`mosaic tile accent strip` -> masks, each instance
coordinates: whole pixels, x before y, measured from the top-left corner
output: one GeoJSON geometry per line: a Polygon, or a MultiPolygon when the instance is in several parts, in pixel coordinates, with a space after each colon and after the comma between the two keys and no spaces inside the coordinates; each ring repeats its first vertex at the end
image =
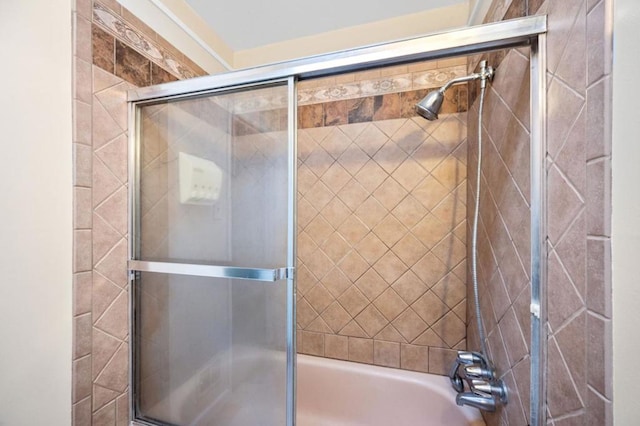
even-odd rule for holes
{"type": "MultiPolygon", "coordinates": [[[[397,72],[389,71],[391,75],[384,76],[374,72],[345,74],[340,77],[301,81],[298,85],[297,101],[299,106],[304,106],[346,101],[354,101],[382,96],[383,95],[421,91],[426,94],[428,89],[439,88],[451,79],[466,75],[466,59],[455,59],[450,61],[425,62],[414,65],[410,73],[408,67],[400,67],[397,72]]],[[[276,108],[285,108],[289,99],[276,93],[273,97],[264,96],[257,100],[248,93],[246,97],[240,95],[236,97],[233,107],[233,112],[239,114],[276,108]]],[[[445,112],[459,112],[466,111],[466,105],[464,109],[450,110],[445,112]]]]}
{"type": "Polygon", "coordinates": [[[374,79],[341,84],[327,87],[316,87],[305,89],[304,85],[298,92],[298,99],[299,105],[305,105],[342,100],[355,99],[377,95],[440,87],[448,81],[454,78],[466,75],[466,66],[460,65],[452,67],[423,71],[374,79]]]}
{"type": "MultiPolygon", "coordinates": [[[[173,54],[142,32],[137,29],[120,15],[98,2],[94,2],[93,11],[93,24],[105,31],[122,44],[121,49],[127,49],[135,51],[172,75],[177,79],[186,79],[206,74],[203,69],[197,69],[192,66],[187,65],[173,54]]],[[[100,67],[102,63],[97,63],[100,67]]]]}
{"type": "Polygon", "coordinates": [[[445,374],[456,349],[465,349],[466,297],[466,136],[465,114],[445,114],[438,122],[429,122],[421,118],[406,118],[299,129],[299,168],[298,303],[299,351],[303,353],[441,374],[445,374]]]}

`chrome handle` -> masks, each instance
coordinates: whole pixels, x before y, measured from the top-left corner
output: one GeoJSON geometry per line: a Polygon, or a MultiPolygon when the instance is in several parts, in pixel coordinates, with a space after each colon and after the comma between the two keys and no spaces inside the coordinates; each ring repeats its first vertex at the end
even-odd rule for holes
{"type": "Polygon", "coordinates": [[[224,278],[250,280],[273,282],[294,277],[295,268],[287,268],[287,267],[271,269],[254,268],[234,267],[213,265],[193,264],[164,262],[133,260],[128,261],[128,267],[130,271],[151,272],[181,275],[200,276],[216,278],[224,278]]]}

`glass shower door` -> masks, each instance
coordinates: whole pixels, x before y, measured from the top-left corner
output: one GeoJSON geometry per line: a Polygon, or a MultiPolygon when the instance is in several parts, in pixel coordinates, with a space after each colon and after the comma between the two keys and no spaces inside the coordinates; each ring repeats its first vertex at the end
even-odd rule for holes
{"type": "Polygon", "coordinates": [[[294,306],[293,302],[294,162],[294,134],[290,129],[292,122],[292,79],[261,85],[135,105],[137,140],[134,157],[131,269],[133,276],[133,399],[134,419],[150,424],[243,426],[293,424],[294,306]]]}

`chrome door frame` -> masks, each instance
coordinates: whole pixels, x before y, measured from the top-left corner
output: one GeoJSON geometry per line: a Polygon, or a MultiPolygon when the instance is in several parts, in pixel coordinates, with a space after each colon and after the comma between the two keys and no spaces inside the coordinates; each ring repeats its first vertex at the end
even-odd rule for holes
{"type": "MultiPolygon", "coordinates": [[[[532,425],[544,426],[546,417],[544,372],[546,355],[546,238],[547,234],[546,209],[546,180],[545,159],[547,143],[546,138],[546,46],[547,16],[532,16],[459,29],[388,43],[315,56],[284,62],[132,90],[128,91],[131,158],[130,165],[130,236],[135,236],[136,223],[133,215],[138,176],[134,166],[138,161],[136,146],[139,134],[136,124],[140,105],[166,100],[191,97],[238,87],[245,87],[275,80],[287,79],[289,83],[289,113],[290,171],[289,218],[289,267],[295,264],[295,232],[296,106],[295,81],[384,66],[472,54],[493,50],[529,45],[531,49],[530,73],[531,137],[531,326],[531,354],[530,419],[532,425]]],[[[295,426],[295,296],[294,277],[288,276],[287,296],[292,306],[288,306],[287,376],[287,426],[295,426]]],[[[130,238],[130,260],[135,259],[137,242],[130,238]]],[[[130,380],[134,380],[135,372],[130,362],[130,380]]],[[[130,400],[133,415],[134,396],[131,391],[130,400]]],[[[132,299],[130,303],[132,319],[134,314],[132,299]]],[[[134,278],[135,271],[130,271],[130,279],[134,278]]]]}

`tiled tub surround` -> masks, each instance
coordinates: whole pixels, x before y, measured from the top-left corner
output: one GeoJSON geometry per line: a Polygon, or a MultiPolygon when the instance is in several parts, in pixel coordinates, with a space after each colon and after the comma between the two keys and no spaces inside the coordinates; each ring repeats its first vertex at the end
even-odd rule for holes
{"type": "MultiPolygon", "coordinates": [[[[546,424],[613,425],[611,370],[611,243],[610,239],[611,209],[611,4],[611,0],[495,0],[486,21],[491,22],[525,14],[544,14],[548,15],[547,58],[547,175],[548,261],[547,306],[548,356],[543,362],[546,379],[546,424]]],[[[518,334],[500,328],[507,360],[514,348],[522,348],[517,338],[518,334]]],[[[508,106],[520,97],[521,86],[514,84],[502,88],[500,95],[508,106]]],[[[512,370],[525,411],[528,398],[528,386],[521,386],[517,365],[512,370]]],[[[503,424],[514,424],[519,417],[509,409],[503,424]]],[[[489,425],[501,423],[497,416],[487,420],[489,425]]],[[[518,298],[514,311],[518,315],[518,298]]],[[[526,330],[521,320],[521,331],[526,330]]]]}
{"type": "MultiPolygon", "coordinates": [[[[445,374],[454,349],[466,349],[466,113],[443,114],[438,122],[429,122],[411,113],[412,118],[374,119],[378,117],[403,117],[401,101],[379,115],[385,104],[373,98],[345,101],[339,118],[348,124],[323,126],[333,108],[332,102],[300,108],[298,139],[298,269],[298,351],[302,353],[399,368],[445,374]],[[357,110],[365,102],[372,102],[365,121],[357,110]],[[317,127],[308,127],[310,107],[322,112],[311,116],[317,127]]],[[[399,101],[405,93],[392,94],[399,101]]],[[[413,93],[411,103],[420,99],[413,93]]]]}
{"type": "MultiPolygon", "coordinates": [[[[531,292],[530,273],[530,169],[529,90],[529,55],[526,49],[513,49],[502,53],[504,58],[496,70],[495,78],[487,90],[482,129],[483,133],[480,217],[478,236],[478,278],[482,319],[487,339],[486,344],[489,357],[508,389],[509,403],[505,406],[500,406],[496,412],[483,414],[488,424],[526,425],[529,417],[530,353],[529,337],[530,333],[529,309],[531,292]]],[[[477,97],[468,114],[469,135],[468,228],[471,233],[475,199],[478,146],[477,128],[479,97],[477,97]]],[[[468,348],[474,350],[480,349],[475,316],[474,297],[469,270],[468,303],[468,348]]],[[[478,85],[471,85],[470,90],[479,91],[478,85]]]]}

